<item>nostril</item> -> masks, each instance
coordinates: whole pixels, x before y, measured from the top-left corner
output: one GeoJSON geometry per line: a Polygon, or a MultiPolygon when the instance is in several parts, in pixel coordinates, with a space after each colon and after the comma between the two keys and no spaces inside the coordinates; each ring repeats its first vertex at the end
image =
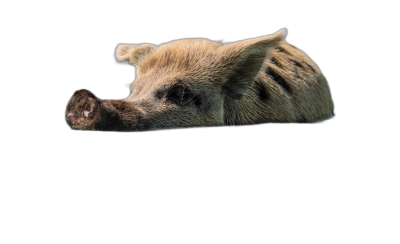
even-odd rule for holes
{"type": "Polygon", "coordinates": [[[74,113],[72,112],[68,112],[67,114],[66,112],[65,118],[67,121],[71,123],[74,117],[74,113]]]}

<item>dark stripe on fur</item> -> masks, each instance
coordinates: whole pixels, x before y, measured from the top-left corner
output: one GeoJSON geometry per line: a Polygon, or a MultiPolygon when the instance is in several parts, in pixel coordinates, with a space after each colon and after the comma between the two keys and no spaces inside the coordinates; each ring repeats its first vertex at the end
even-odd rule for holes
{"type": "Polygon", "coordinates": [[[268,92],[267,88],[264,83],[259,81],[255,81],[254,84],[254,88],[256,92],[259,99],[263,101],[264,101],[268,100],[270,96],[268,92]]]}
{"type": "Polygon", "coordinates": [[[304,62],[303,62],[305,65],[315,73],[316,73],[315,69],[310,65],[308,63],[304,62]]]}
{"type": "Polygon", "coordinates": [[[290,57],[290,55],[286,50],[281,47],[278,47],[276,50],[281,53],[287,55],[289,55],[290,57]]]}
{"type": "Polygon", "coordinates": [[[294,66],[298,66],[297,67],[302,69],[303,67],[304,69],[304,65],[301,63],[295,60],[291,59],[288,60],[292,63],[293,63],[294,66]]]}
{"type": "Polygon", "coordinates": [[[271,77],[274,82],[275,82],[284,89],[287,93],[291,94],[292,91],[291,88],[285,80],[284,78],[283,78],[277,73],[269,67],[266,70],[266,74],[271,77]]]}
{"type": "Polygon", "coordinates": [[[289,59],[289,63],[290,61],[293,65],[293,67],[291,67],[291,71],[292,71],[296,78],[300,78],[300,77],[297,71],[299,69],[303,70],[304,68],[303,64],[302,63],[292,59],[289,59]]]}
{"type": "Polygon", "coordinates": [[[275,57],[271,57],[273,58],[270,60],[271,63],[280,68],[282,68],[282,66],[277,60],[275,57]]]}

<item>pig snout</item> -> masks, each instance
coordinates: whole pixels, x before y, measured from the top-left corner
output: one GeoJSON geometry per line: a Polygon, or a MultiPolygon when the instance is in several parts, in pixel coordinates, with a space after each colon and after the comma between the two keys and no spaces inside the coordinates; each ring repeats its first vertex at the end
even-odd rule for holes
{"type": "Polygon", "coordinates": [[[83,130],[123,131],[131,131],[148,129],[148,125],[142,118],[142,112],[130,102],[122,100],[102,100],[97,98],[94,94],[87,90],[79,90],[74,93],[67,106],[65,117],[68,124],[72,129],[83,130]]]}
{"type": "Polygon", "coordinates": [[[100,101],[94,94],[87,90],[82,90],[76,91],[70,100],[67,106],[66,115],[66,120],[69,126],[74,129],[94,129],[94,126],[99,116],[100,112],[100,101]]]}

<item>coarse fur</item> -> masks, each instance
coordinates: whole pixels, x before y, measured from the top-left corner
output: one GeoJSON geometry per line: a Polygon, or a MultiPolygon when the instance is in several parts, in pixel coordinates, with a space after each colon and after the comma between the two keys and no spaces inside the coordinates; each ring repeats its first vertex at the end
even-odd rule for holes
{"type": "Polygon", "coordinates": [[[333,105],[328,84],[320,70],[303,52],[287,43],[283,42],[276,49],[272,59],[264,63],[253,84],[246,99],[238,100],[227,97],[225,104],[225,124],[233,125],[238,124],[246,124],[270,122],[312,122],[321,121],[329,118],[333,116],[333,105]]]}
{"type": "Polygon", "coordinates": [[[184,39],[157,46],[149,44],[137,45],[120,44],[116,51],[116,58],[120,61],[127,60],[137,68],[137,78],[131,88],[131,95],[125,100],[102,100],[97,98],[90,92],[86,90],[77,91],[71,99],[67,107],[66,118],[69,125],[74,129],[131,131],[200,126],[242,125],[272,122],[314,122],[333,117],[333,105],[327,81],[315,63],[300,50],[285,42],[286,30],[284,29],[272,35],[228,44],[223,44],[203,39],[184,39]]]}

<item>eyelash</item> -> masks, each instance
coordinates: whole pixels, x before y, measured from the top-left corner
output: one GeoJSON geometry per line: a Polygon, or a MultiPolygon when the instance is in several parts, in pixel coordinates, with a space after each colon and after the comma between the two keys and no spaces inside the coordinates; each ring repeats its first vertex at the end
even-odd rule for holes
{"type": "Polygon", "coordinates": [[[187,104],[193,96],[193,95],[188,88],[185,87],[180,85],[176,85],[178,86],[173,86],[167,93],[167,99],[172,102],[179,104],[187,104]]]}
{"type": "Polygon", "coordinates": [[[186,105],[192,102],[197,106],[201,106],[201,102],[199,96],[193,94],[189,88],[185,86],[181,85],[174,85],[166,92],[161,92],[157,93],[156,97],[160,99],[164,97],[169,101],[175,104],[182,105],[186,105]]]}

